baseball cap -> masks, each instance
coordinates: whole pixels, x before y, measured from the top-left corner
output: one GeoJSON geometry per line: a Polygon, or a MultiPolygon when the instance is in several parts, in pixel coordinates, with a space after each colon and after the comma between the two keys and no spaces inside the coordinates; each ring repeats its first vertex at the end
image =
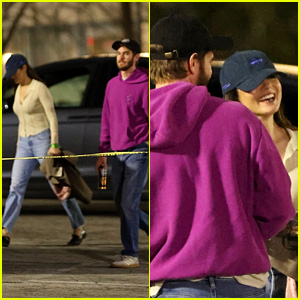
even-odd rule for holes
{"type": "Polygon", "coordinates": [[[25,64],[28,64],[28,62],[26,58],[23,55],[19,54],[13,54],[7,61],[5,65],[6,73],[4,77],[5,78],[9,78],[15,74],[19,68],[25,64]]]}
{"type": "Polygon", "coordinates": [[[121,46],[125,46],[126,47],[134,52],[139,53],[141,53],[141,48],[138,42],[134,40],[127,38],[124,39],[120,41],[116,41],[112,44],[112,48],[115,50],[118,50],[121,46]]]}
{"type": "Polygon", "coordinates": [[[264,52],[256,50],[248,50],[244,51],[237,52],[228,58],[225,62],[220,72],[220,81],[223,95],[234,89],[239,89],[246,92],[249,92],[253,90],[261,84],[261,82],[273,74],[278,74],[285,75],[284,73],[277,71],[274,65],[264,52]]]}
{"type": "Polygon", "coordinates": [[[158,60],[165,60],[167,59],[174,60],[182,58],[187,58],[194,53],[203,50],[226,50],[233,47],[233,41],[230,37],[222,36],[212,36],[204,25],[199,19],[184,15],[176,14],[161,19],[153,26],[150,32],[150,53],[151,59],[158,60]]]}

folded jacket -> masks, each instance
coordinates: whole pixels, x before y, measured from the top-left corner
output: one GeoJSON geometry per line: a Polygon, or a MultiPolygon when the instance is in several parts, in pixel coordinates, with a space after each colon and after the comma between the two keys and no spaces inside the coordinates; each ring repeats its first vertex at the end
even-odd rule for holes
{"type": "MultiPolygon", "coordinates": [[[[92,191],[85,182],[76,166],[78,158],[57,158],[55,159],[44,159],[40,167],[41,172],[42,172],[54,187],[55,193],[60,200],[64,200],[66,194],[64,191],[70,192],[70,197],[74,197],[86,204],[90,203],[92,199],[92,191]],[[70,187],[69,191],[66,187],[70,187]]],[[[73,153],[67,150],[61,149],[61,156],[74,155],[73,153]]],[[[51,156],[52,154],[48,154],[51,156]]]]}

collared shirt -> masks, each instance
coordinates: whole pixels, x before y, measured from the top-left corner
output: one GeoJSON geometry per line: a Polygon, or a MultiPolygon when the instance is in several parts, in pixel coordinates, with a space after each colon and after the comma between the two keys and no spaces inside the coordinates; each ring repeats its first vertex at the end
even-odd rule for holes
{"type": "Polygon", "coordinates": [[[45,130],[50,128],[51,134],[51,143],[53,144],[58,143],[58,123],[55,111],[53,99],[51,94],[49,90],[46,85],[39,81],[32,79],[32,80],[29,86],[28,91],[21,105],[20,100],[20,85],[17,87],[13,107],[13,109],[19,120],[19,124],[18,135],[22,137],[26,137],[30,136],[35,135],[45,130]]]}
{"type": "Polygon", "coordinates": [[[298,131],[294,131],[290,129],[287,129],[288,133],[290,137],[290,140],[287,146],[283,160],[284,165],[290,177],[292,183],[291,190],[291,194],[293,203],[296,211],[298,211],[298,131]]]}
{"type": "MultiPolygon", "coordinates": [[[[290,250],[285,248],[282,243],[282,235],[278,235],[267,242],[269,256],[272,267],[276,269],[282,273],[296,280],[298,279],[298,255],[296,250],[290,250]]],[[[286,129],[290,137],[290,140],[286,148],[285,154],[283,160],[284,165],[289,175],[291,182],[291,193],[293,204],[297,213],[298,209],[298,131],[294,131],[290,129],[286,129]]]]}

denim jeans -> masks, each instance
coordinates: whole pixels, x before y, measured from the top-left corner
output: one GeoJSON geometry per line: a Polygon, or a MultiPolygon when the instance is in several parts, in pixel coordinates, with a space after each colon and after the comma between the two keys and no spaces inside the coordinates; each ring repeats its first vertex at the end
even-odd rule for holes
{"type": "MultiPolygon", "coordinates": [[[[42,159],[31,159],[29,160],[15,160],[13,164],[11,182],[9,194],[6,200],[4,214],[2,220],[2,227],[7,229],[10,232],[12,232],[13,227],[20,213],[28,183],[32,173],[37,163],[41,164],[42,159]]],[[[36,135],[27,137],[20,137],[17,148],[16,154],[16,158],[25,157],[35,157],[46,156],[50,146],[50,130],[46,130],[36,135]]],[[[69,198],[62,202],[62,204],[68,216],[69,216],[72,228],[77,228],[84,224],[84,218],[80,208],[75,198],[69,198]]]]}
{"type": "MultiPolygon", "coordinates": [[[[142,192],[148,178],[148,170],[149,164],[148,153],[143,154],[135,154],[121,155],[114,157],[112,168],[112,173],[113,193],[117,208],[121,218],[121,238],[124,248],[121,255],[128,255],[137,257],[139,233],[139,228],[146,232],[149,236],[149,216],[139,208],[142,192]]],[[[129,150],[131,151],[148,151],[148,145],[144,143],[129,150]]]]}
{"type": "Polygon", "coordinates": [[[237,282],[234,278],[214,277],[207,277],[205,279],[193,282],[194,281],[182,280],[166,281],[163,285],[156,298],[265,298],[266,296],[264,289],[257,288],[241,284],[237,282]]]}

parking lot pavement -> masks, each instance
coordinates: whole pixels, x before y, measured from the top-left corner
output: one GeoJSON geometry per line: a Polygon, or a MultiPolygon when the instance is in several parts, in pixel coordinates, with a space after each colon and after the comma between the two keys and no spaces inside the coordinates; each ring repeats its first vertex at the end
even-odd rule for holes
{"type": "Polygon", "coordinates": [[[60,213],[60,206],[52,200],[48,206],[40,202],[25,199],[23,211],[15,226],[12,237],[10,248],[3,248],[2,255],[2,298],[144,298],[149,298],[148,236],[140,231],[139,257],[141,266],[139,268],[125,269],[109,268],[111,262],[122,248],[120,240],[119,217],[115,214],[111,202],[99,202],[84,210],[87,222],[85,226],[87,237],[79,247],[69,247],[65,244],[70,240],[72,231],[67,216],[60,213]],[[41,207],[38,210],[38,202],[41,207]]]}

